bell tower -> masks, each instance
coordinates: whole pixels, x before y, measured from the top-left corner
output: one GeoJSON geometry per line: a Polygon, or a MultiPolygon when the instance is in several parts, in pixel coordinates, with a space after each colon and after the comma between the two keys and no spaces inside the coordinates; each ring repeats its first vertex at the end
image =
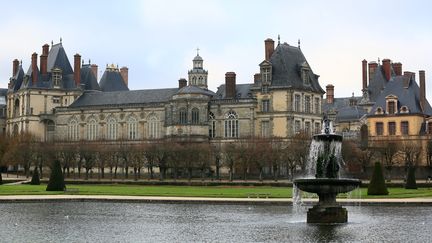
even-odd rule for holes
{"type": "Polygon", "coordinates": [[[197,48],[197,54],[193,60],[193,69],[188,71],[189,85],[193,85],[206,89],[208,88],[207,83],[208,71],[203,69],[203,59],[199,54],[199,48],[197,48]]]}

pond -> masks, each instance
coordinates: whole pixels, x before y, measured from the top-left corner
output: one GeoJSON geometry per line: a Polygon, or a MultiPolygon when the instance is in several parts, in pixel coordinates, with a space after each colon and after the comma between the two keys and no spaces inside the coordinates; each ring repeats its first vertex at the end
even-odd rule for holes
{"type": "Polygon", "coordinates": [[[0,203],[0,242],[7,242],[354,242],[425,242],[431,240],[432,228],[432,207],[422,206],[360,206],[347,207],[349,214],[348,224],[322,226],[306,224],[306,212],[294,213],[291,206],[255,205],[172,204],[99,202],[71,202],[0,203]]]}

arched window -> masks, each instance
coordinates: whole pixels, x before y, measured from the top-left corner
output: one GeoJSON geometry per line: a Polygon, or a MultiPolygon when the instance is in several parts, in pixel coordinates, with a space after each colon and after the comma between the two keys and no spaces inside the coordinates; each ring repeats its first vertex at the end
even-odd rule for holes
{"type": "Polygon", "coordinates": [[[46,124],[46,141],[53,141],[54,139],[55,128],[55,124],[52,120],[48,120],[46,124]]]}
{"type": "Polygon", "coordinates": [[[96,140],[98,137],[98,124],[95,118],[92,118],[88,121],[87,126],[87,139],[90,140],[96,140]]]}
{"type": "Polygon", "coordinates": [[[182,124],[187,124],[187,112],[186,108],[181,108],[179,111],[179,123],[182,124]]]}
{"type": "Polygon", "coordinates": [[[116,119],[112,117],[109,117],[107,123],[107,139],[109,140],[113,140],[117,139],[117,130],[118,125],[116,119]]]}
{"type": "Polygon", "coordinates": [[[191,112],[192,114],[192,124],[198,124],[199,122],[199,112],[198,108],[193,108],[191,112]]]}
{"type": "Polygon", "coordinates": [[[138,131],[137,132],[138,125],[137,118],[130,116],[127,122],[128,138],[128,139],[132,140],[137,139],[138,131]]]}
{"type": "Polygon", "coordinates": [[[148,128],[149,134],[149,138],[158,138],[159,136],[159,122],[157,118],[153,116],[149,119],[148,128]]]}
{"type": "Polygon", "coordinates": [[[203,84],[203,77],[201,75],[199,78],[199,83],[197,84],[203,84]]]}
{"type": "Polygon", "coordinates": [[[196,85],[196,77],[193,77],[192,80],[192,85],[196,85]]]}
{"type": "Polygon", "coordinates": [[[71,120],[70,121],[68,125],[68,139],[72,141],[80,140],[79,139],[79,126],[78,122],[75,118],[71,120]]]}
{"type": "Polygon", "coordinates": [[[225,134],[224,132],[225,137],[230,138],[235,138],[239,136],[238,133],[239,127],[238,118],[237,114],[233,111],[229,111],[231,112],[228,112],[225,118],[225,134]]]}
{"type": "Polygon", "coordinates": [[[211,111],[209,114],[209,136],[210,138],[214,138],[216,134],[216,122],[214,114],[211,111]]]}

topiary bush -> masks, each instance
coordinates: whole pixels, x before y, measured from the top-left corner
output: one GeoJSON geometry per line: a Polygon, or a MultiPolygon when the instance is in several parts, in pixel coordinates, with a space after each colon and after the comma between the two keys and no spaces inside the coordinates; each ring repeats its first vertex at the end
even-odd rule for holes
{"type": "Polygon", "coordinates": [[[51,168],[51,173],[49,181],[47,186],[46,191],[61,191],[65,190],[66,186],[64,181],[64,177],[61,168],[60,161],[58,160],[54,160],[54,161],[51,168]]]}
{"type": "Polygon", "coordinates": [[[388,195],[389,193],[385,183],[384,177],[381,165],[379,162],[376,162],[374,168],[373,174],[369,184],[367,194],[370,195],[388,195]]]}
{"type": "Polygon", "coordinates": [[[406,179],[405,189],[417,189],[417,187],[415,175],[415,167],[411,167],[411,165],[408,169],[407,180],[406,179]]]}
{"type": "Polygon", "coordinates": [[[38,168],[36,167],[35,166],[34,170],[30,184],[33,185],[40,185],[40,179],[38,171],[38,168]]]}

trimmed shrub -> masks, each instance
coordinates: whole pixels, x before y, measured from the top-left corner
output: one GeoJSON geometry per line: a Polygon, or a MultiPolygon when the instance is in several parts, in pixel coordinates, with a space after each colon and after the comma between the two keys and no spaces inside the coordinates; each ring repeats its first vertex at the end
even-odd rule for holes
{"type": "Polygon", "coordinates": [[[61,168],[60,161],[58,160],[54,160],[51,169],[51,173],[49,181],[47,186],[46,191],[63,191],[66,187],[64,180],[64,177],[61,168]]]}
{"type": "Polygon", "coordinates": [[[389,193],[386,186],[382,169],[380,162],[376,162],[374,168],[373,174],[369,184],[367,194],[370,195],[388,195],[389,193]]]}
{"type": "Polygon", "coordinates": [[[417,187],[415,175],[415,167],[411,167],[411,165],[408,169],[407,180],[406,179],[405,189],[417,189],[417,187]]]}
{"type": "Polygon", "coordinates": [[[2,183],[2,179],[1,170],[0,173],[0,186],[2,183]]]}
{"type": "Polygon", "coordinates": [[[38,168],[36,167],[35,166],[34,170],[30,184],[33,185],[40,185],[40,179],[38,171],[38,168]]]}

